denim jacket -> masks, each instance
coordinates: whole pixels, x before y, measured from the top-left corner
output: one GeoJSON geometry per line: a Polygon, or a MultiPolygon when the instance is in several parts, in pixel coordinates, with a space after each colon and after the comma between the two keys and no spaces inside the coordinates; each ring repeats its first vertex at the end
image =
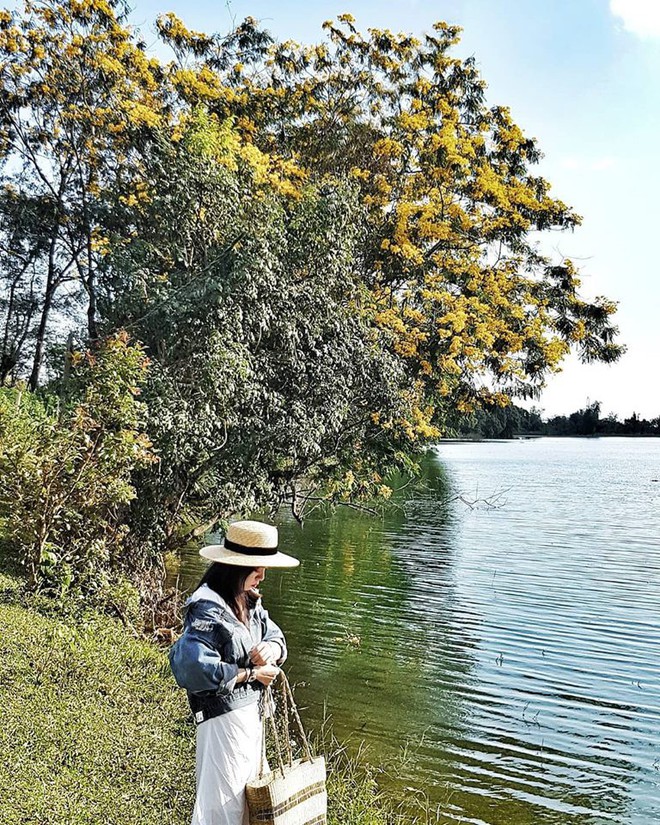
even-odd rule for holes
{"type": "Polygon", "coordinates": [[[171,648],[169,654],[170,665],[177,684],[187,690],[190,705],[197,723],[259,700],[262,685],[258,682],[236,684],[238,670],[250,664],[249,651],[261,641],[275,642],[281,649],[278,665],[286,660],[287,650],[282,630],[271,620],[260,599],[249,607],[249,628],[237,618],[227,603],[213,590],[206,585],[201,585],[186,602],[183,634],[171,648]]]}

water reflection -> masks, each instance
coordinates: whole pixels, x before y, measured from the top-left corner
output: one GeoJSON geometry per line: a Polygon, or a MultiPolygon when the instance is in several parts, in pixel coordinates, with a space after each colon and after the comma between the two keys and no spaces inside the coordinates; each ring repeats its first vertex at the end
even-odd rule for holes
{"type": "MultiPolygon", "coordinates": [[[[445,446],[424,464],[430,491],[422,497],[407,489],[405,506],[381,520],[344,510],[330,518],[309,520],[302,530],[282,513],[281,546],[302,558],[301,568],[281,573],[270,571],[264,588],[269,609],[286,630],[292,650],[289,668],[308,718],[318,723],[327,713],[340,737],[368,740],[375,760],[395,761],[406,742],[416,743],[413,760],[398,767],[396,788],[423,787],[444,809],[447,823],[467,822],[488,825],[595,825],[608,822],[647,825],[660,820],[660,638],[656,627],[660,595],[660,513],[651,479],[659,474],[660,443],[607,440],[599,443],[549,440],[537,443],[445,446]],[[459,502],[444,508],[433,493],[447,486],[472,498],[488,498],[508,488],[505,507],[469,509],[459,502]]],[[[192,583],[202,569],[194,553],[183,559],[182,574],[192,583]]]]}
{"type": "MultiPolygon", "coordinates": [[[[344,740],[367,740],[375,751],[374,757],[381,763],[395,762],[408,742],[418,746],[439,718],[447,731],[461,727],[461,704],[457,686],[465,682],[471,666],[470,650],[476,646],[472,628],[457,618],[450,545],[451,531],[443,531],[439,524],[434,537],[408,524],[402,510],[383,520],[352,511],[306,522],[302,529],[283,513],[279,522],[280,546],[301,558],[301,567],[289,572],[269,571],[263,590],[269,611],[286,630],[291,651],[288,676],[298,683],[298,697],[312,720],[330,717],[335,732],[344,740]]],[[[188,582],[196,581],[201,567],[192,555],[186,558],[188,582]]]]}

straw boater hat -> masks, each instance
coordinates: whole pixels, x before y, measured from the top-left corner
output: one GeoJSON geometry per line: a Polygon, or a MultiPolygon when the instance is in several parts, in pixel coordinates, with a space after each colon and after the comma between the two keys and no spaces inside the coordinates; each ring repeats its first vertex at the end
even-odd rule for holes
{"type": "Polygon", "coordinates": [[[200,555],[215,562],[240,566],[257,567],[294,567],[299,565],[299,560],[278,551],[278,532],[276,527],[261,522],[244,520],[231,523],[228,528],[223,544],[206,546],[200,550],[200,555]]]}

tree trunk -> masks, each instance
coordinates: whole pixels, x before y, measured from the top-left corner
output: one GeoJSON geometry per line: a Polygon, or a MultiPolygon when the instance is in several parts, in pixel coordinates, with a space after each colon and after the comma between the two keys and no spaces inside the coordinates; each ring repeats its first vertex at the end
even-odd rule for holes
{"type": "Polygon", "coordinates": [[[51,238],[48,261],[48,273],[43,307],[37,335],[33,365],[31,375],[28,384],[30,390],[35,391],[38,385],[39,378],[43,357],[43,350],[48,319],[57,286],[55,271],[55,250],[58,236],[56,231],[51,238]]]}
{"type": "Polygon", "coordinates": [[[35,349],[32,369],[28,384],[30,390],[35,391],[38,385],[42,362],[46,330],[50,311],[55,291],[55,289],[51,281],[50,271],[39,325],[35,345],[35,349]]]}
{"type": "Polygon", "coordinates": [[[88,330],[88,335],[91,342],[98,338],[98,329],[96,321],[96,305],[95,282],[95,277],[93,265],[93,256],[91,240],[91,230],[87,226],[87,276],[85,280],[85,284],[88,295],[87,324],[88,330]]]}
{"type": "Polygon", "coordinates": [[[96,301],[94,279],[94,274],[90,271],[87,280],[87,289],[89,298],[87,316],[88,335],[91,342],[98,338],[98,329],[96,321],[96,301]]]}
{"type": "MultiPolygon", "coordinates": [[[[27,333],[21,334],[18,320],[15,321],[11,345],[10,341],[10,329],[13,321],[15,297],[16,291],[20,282],[28,267],[27,263],[23,268],[14,278],[10,289],[3,340],[0,355],[0,385],[4,384],[5,381],[18,362],[27,333]]],[[[27,315],[25,327],[29,328],[31,314],[27,315]]]]}

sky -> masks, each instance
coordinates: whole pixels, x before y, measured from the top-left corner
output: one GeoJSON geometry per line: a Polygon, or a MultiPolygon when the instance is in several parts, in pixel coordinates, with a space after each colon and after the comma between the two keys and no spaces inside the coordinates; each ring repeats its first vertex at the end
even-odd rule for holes
{"type": "Polygon", "coordinates": [[[373,26],[422,35],[438,19],[463,27],[463,37],[454,54],[460,57],[474,56],[488,88],[487,103],[508,105],[517,124],[538,142],[545,157],[537,170],[552,183],[552,193],[583,215],[583,225],[571,234],[551,234],[544,249],[558,258],[570,257],[579,265],[585,297],[604,295],[618,302],[617,321],[627,352],[616,365],[582,365],[572,356],[560,374],[550,377],[538,405],[547,416],[570,413],[590,402],[601,401],[603,414],[613,412],[623,419],[634,413],[651,419],[660,416],[660,385],[657,360],[660,350],[660,286],[657,245],[660,240],[660,140],[660,0],[418,0],[321,0],[317,2],[248,0],[134,0],[133,23],[140,27],[147,43],[155,42],[153,22],[160,12],[173,11],[192,29],[223,32],[248,15],[255,17],[277,38],[316,43],[322,39],[321,22],[350,11],[361,30],[373,26]]]}

